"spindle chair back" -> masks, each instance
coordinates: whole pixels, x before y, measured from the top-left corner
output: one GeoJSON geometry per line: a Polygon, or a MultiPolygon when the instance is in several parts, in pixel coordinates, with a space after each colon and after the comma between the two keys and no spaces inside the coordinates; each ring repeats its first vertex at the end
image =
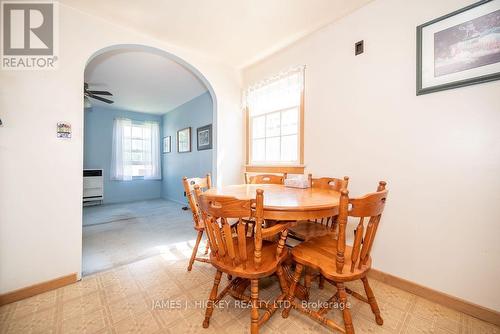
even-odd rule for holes
{"type": "MultiPolygon", "coordinates": [[[[386,188],[386,182],[381,181],[378,186],[377,191],[357,198],[349,198],[347,189],[341,189],[338,220],[338,234],[335,239],[330,235],[313,238],[299,245],[292,250],[292,255],[297,267],[289,290],[288,299],[296,309],[331,328],[350,334],[355,333],[349,308],[342,309],[344,322],[344,328],[324,316],[330,309],[331,302],[339,301],[345,305],[347,301],[347,293],[360,300],[369,304],[374,315],[377,324],[382,325],[383,321],[377,302],[368,281],[367,274],[371,268],[371,251],[386,202],[388,192],[386,188]],[[305,267],[309,269],[316,270],[330,283],[336,286],[337,291],[320,310],[314,311],[294,302],[295,288],[305,267]],[[354,218],[357,222],[352,245],[346,245],[346,230],[349,217],[354,218]],[[365,290],[366,297],[345,287],[344,282],[351,281],[361,279],[365,290]]],[[[292,307],[287,307],[283,312],[283,317],[287,317],[292,307]]]]}
{"type": "Polygon", "coordinates": [[[210,257],[211,263],[217,270],[204,320],[203,327],[208,327],[215,304],[228,293],[238,298],[251,302],[252,307],[251,318],[251,333],[258,333],[259,327],[263,325],[277,309],[278,303],[269,304],[258,299],[258,279],[275,274],[278,276],[282,292],[275,300],[280,301],[286,297],[287,285],[281,264],[288,254],[285,245],[287,234],[287,224],[277,224],[269,228],[264,228],[264,191],[257,188],[255,199],[242,200],[232,197],[202,194],[198,186],[195,186],[195,194],[198,202],[210,245],[210,257]],[[233,277],[230,283],[218,295],[218,286],[223,272],[233,277]],[[251,288],[251,296],[246,295],[237,289],[246,280],[250,280],[251,288]],[[263,239],[279,235],[278,242],[267,241],[263,239]],[[259,308],[264,308],[265,312],[259,320],[259,308]]]}
{"type": "Polygon", "coordinates": [[[245,180],[247,184],[284,184],[284,180],[286,179],[286,172],[282,175],[270,174],[260,174],[252,175],[248,173],[245,173],[245,180]]]}

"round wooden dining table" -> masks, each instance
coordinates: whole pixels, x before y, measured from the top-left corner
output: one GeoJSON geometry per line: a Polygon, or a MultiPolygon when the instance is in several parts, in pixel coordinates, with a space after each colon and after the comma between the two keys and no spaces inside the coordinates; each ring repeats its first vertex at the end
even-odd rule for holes
{"type": "Polygon", "coordinates": [[[232,185],[213,188],[207,190],[202,194],[211,195],[234,197],[238,199],[251,199],[256,197],[256,190],[261,188],[264,192],[264,219],[277,220],[304,220],[317,219],[334,216],[338,214],[338,210],[340,193],[334,190],[317,188],[308,188],[304,189],[288,187],[283,185],[271,184],[243,184],[239,185],[232,185]]]}

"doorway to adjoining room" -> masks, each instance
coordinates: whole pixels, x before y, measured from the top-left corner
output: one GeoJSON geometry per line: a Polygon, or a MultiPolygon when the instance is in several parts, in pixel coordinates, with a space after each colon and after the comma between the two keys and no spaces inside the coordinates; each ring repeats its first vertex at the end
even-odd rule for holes
{"type": "Polygon", "coordinates": [[[192,214],[182,209],[187,205],[182,185],[182,177],[216,173],[213,169],[215,152],[215,99],[212,89],[201,74],[177,58],[159,50],[143,46],[130,45],[113,47],[99,51],[88,61],[84,76],[84,111],[83,229],[82,274],[86,275],[129,263],[158,254],[175,246],[182,252],[194,243],[195,233],[192,227],[192,214]],[[198,146],[200,134],[202,144],[209,144],[210,148],[198,146]]]}

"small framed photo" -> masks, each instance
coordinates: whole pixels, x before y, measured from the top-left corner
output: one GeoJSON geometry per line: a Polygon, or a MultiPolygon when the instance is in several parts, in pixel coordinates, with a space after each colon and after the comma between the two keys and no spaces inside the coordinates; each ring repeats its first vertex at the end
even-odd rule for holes
{"type": "Polygon", "coordinates": [[[210,124],[205,126],[197,128],[197,151],[212,149],[212,124],[210,124]]]}
{"type": "Polygon", "coordinates": [[[163,138],[163,153],[171,153],[171,136],[167,136],[163,138]]]}
{"type": "Polygon", "coordinates": [[[500,0],[483,0],[433,20],[417,27],[417,81],[416,94],[419,95],[481,83],[500,79],[500,0]]]}
{"type": "Polygon", "coordinates": [[[58,122],[57,125],[57,138],[69,139],[72,137],[72,133],[71,124],[64,122],[58,122]]]}
{"type": "Polygon", "coordinates": [[[177,131],[177,149],[179,153],[184,153],[191,152],[191,127],[189,127],[177,131]]]}

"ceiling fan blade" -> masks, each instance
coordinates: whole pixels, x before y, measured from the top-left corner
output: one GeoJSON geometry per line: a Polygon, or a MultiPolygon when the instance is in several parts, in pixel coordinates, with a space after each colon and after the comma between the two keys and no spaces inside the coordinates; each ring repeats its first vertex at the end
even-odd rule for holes
{"type": "Polygon", "coordinates": [[[88,94],[89,97],[99,100],[106,103],[111,104],[115,102],[108,99],[97,96],[92,94],[88,94]]]}
{"type": "Polygon", "coordinates": [[[109,96],[113,96],[113,94],[107,91],[100,91],[90,90],[88,91],[92,94],[103,95],[109,96]]]}

